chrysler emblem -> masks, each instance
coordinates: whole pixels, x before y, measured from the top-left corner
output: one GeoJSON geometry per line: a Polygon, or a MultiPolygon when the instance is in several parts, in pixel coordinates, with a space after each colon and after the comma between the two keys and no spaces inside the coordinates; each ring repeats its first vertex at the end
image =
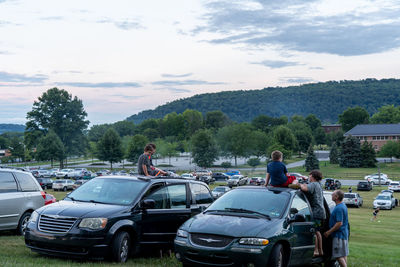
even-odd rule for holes
{"type": "Polygon", "coordinates": [[[217,240],[210,238],[199,238],[199,239],[207,242],[208,243],[214,242],[218,242],[221,240],[217,240]]]}

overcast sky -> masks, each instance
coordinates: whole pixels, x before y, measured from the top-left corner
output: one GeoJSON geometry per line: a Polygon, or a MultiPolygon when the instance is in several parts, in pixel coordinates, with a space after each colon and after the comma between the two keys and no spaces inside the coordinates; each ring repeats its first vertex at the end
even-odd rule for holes
{"type": "Polygon", "coordinates": [[[26,113],[32,109],[33,102],[44,92],[53,87],[64,89],[82,100],[91,124],[110,123],[122,120],[145,109],[151,109],[170,101],[202,93],[219,91],[260,89],[271,86],[284,86],[333,80],[357,80],[367,78],[400,78],[400,2],[387,0],[302,0],[246,1],[149,0],[143,1],[111,0],[0,0],[0,123],[25,123],[26,113]]]}

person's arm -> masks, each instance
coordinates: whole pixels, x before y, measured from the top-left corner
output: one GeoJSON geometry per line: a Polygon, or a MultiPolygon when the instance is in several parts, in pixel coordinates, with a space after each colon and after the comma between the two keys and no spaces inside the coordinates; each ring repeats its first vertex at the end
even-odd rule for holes
{"type": "Polygon", "coordinates": [[[149,176],[147,168],[148,167],[144,164],[142,164],[142,168],[145,175],[145,176],[149,176]]]}
{"type": "Polygon", "coordinates": [[[309,191],[308,188],[307,184],[300,184],[299,182],[300,188],[301,190],[305,192],[308,192],[309,191]]]}
{"type": "Polygon", "coordinates": [[[336,231],[343,225],[342,221],[338,221],[340,222],[336,222],[336,224],[330,229],[324,233],[324,236],[327,237],[331,234],[336,231]]]}
{"type": "Polygon", "coordinates": [[[270,178],[270,174],[268,172],[266,175],[266,181],[265,186],[268,186],[270,178]]]}

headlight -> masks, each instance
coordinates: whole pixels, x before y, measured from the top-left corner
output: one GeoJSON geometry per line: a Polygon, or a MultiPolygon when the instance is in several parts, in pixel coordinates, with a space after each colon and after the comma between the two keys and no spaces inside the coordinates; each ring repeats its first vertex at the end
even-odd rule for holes
{"type": "Polygon", "coordinates": [[[265,245],[269,244],[269,240],[268,239],[256,238],[242,238],[239,240],[239,244],[246,245],[265,245]]]}
{"type": "Polygon", "coordinates": [[[31,215],[31,216],[28,223],[31,222],[35,222],[33,223],[37,222],[37,220],[39,216],[38,212],[34,211],[31,215]]]}
{"type": "Polygon", "coordinates": [[[188,238],[188,232],[180,229],[178,229],[177,234],[178,237],[184,238],[188,238]]]}
{"type": "Polygon", "coordinates": [[[107,223],[107,219],[105,218],[84,218],[79,225],[80,228],[87,228],[95,230],[104,229],[107,223]]]}

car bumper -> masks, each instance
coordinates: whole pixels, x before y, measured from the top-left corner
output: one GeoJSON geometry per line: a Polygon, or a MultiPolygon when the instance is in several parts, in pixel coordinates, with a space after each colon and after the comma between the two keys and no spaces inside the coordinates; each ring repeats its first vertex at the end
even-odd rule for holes
{"type": "Polygon", "coordinates": [[[44,233],[37,230],[30,226],[28,226],[25,235],[25,243],[28,248],[37,253],[55,256],[78,258],[86,258],[86,257],[98,259],[103,259],[108,255],[109,247],[109,241],[104,234],[98,236],[94,236],[79,234],[80,229],[72,229],[71,233],[63,234],[56,234],[44,233]]]}
{"type": "Polygon", "coordinates": [[[382,204],[373,204],[373,208],[375,209],[379,207],[381,209],[391,209],[392,207],[392,205],[390,204],[380,205],[382,204]]]}
{"type": "Polygon", "coordinates": [[[174,242],[175,246],[175,254],[178,260],[184,264],[200,266],[246,266],[250,265],[257,266],[267,266],[269,258],[270,249],[274,246],[271,244],[264,246],[247,246],[235,244],[231,244],[224,248],[206,247],[194,245],[189,239],[177,237],[174,242]]]}

